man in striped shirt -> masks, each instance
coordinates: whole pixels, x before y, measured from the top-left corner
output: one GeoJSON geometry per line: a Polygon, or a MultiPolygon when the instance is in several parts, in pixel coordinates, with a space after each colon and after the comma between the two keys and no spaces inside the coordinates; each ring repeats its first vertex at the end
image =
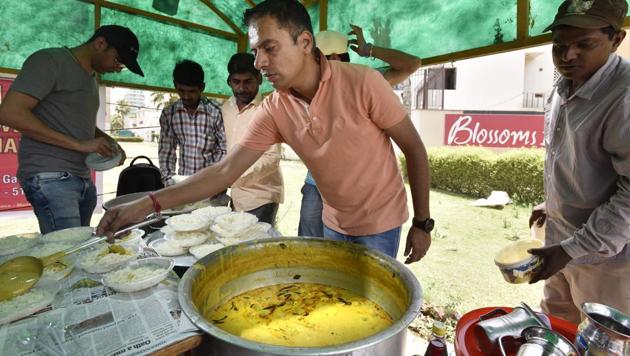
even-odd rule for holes
{"type": "Polygon", "coordinates": [[[178,101],[163,110],[160,119],[161,130],[159,144],[159,159],[163,182],[167,186],[174,184],[173,175],[189,176],[206,167],[211,166],[225,157],[227,152],[224,127],[220,105],[202,96],[205,86],[203,68],[197,63],[186,59],[177,63],[173,72],[174,85],[180,98],[178,101]],[[177,156],[176,151],[179,146],[179,168],[176,173],[177,156]]]}

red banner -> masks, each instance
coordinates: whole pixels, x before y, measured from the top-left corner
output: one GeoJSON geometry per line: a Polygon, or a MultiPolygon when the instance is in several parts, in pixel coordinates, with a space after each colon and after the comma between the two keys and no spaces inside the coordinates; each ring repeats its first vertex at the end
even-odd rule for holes
{"type": "MultiPolygon", "coordinates": [[[[0,212],[10,210],[25,210],[30,209],[30,205],[26,199],[18,181],[15,175],[18,167],[17,154],[20,136],[19,132],[6,126],[0,126],[0,212]]],[[[0,98],[4,98],[13,80],[9,79],[0,79],[0,98]]]]}
{"type": "Polygon", "coordinates": [[[474,146],[507,148],[544,147],[544,116],[539,114],[535,115],[515,114],[445,114],[445,131],[444,144],[451,146],[463,146],[467,145],[474,146]]]}

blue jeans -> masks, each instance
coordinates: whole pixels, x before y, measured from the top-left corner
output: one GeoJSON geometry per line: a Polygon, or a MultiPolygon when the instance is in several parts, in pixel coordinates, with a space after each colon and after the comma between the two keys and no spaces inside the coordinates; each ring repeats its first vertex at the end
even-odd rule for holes
{"type": "Polygon", "coordinates": [[[305,183],[301,190],[303,196],[301,202],[300,217],[298,231],[298,236],[324,237],[322,215],[323,205],[321,196],[316,186],[305,183]]]}
{"type": "Polygon", "coordinates": [[[396,258],[399,246],[401,231],[401,226],[378,234],[359,236],[353,236],[342,234],[331,229],[324,225],[324,238],[332,240],[350,242],[359,244],[371,249],[377,250],[386,254],[394,258],[396,258]]]}
{"type": "Polygon", "coordinates": [[[32,206],[37,217],[41,234],[72,227],[83,226],[89,226],[92,215],[96,205],[96,188],[90,178],[85,178],[73,175],[67,172],[43,172],[25,179],[21,179],[20,183],[27,199],[32,206]]]}

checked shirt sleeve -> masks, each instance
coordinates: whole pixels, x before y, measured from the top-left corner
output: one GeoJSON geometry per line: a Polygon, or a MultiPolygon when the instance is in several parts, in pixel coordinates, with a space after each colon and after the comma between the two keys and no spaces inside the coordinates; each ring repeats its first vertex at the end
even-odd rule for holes
{"type": "Polygon", "coordinates": [[[176,141],[171,124],[173,110],[167,108],[162,111],[160,119],[160,125],[161,129],[158,148],[159,162],[163,182],[167,185],[174,174],[176,167],[176,141]]]}

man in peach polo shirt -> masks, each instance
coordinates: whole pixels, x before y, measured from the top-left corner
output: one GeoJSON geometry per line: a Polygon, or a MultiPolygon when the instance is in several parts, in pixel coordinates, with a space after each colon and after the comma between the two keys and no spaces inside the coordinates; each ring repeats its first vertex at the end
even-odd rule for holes
{"type": "Polygon", "coordinates": [[[324,202],[323,218],[326,238],[356,242],[396,257],[402,224],[408,219],[406,194],[390,139],[394,140],[406,157],[414,210],[413,227],[409,230],[405,247],[406,263],[418,261],[426,254],[431,242],[430,232],[433,226],[429,208],[429,172],[426,150],[406,111],[381,74],[368,67],[328,60],[316,49],[310,17],[303,5],[294,0],[267,0],[246,11],[244,15],[252,51],[256,57],[255,65],[272,84],[276,90],[264,100],[255,115],[247,133],[225,160],[196,174],[185,181],[144,198],[108,211],[99,224],[98,233],[110,235],[123,225],[141,220],[154,211],[197,200],[220,191],[231,184],[273,144],[285,142],[291,146],[311,170],[320,188],[324,202]]]}
{"type": "MultiPolygon", "coordinates": [[[[232,201],[232,206],[235,211],[244,211],[257,216],[258,220],[274,225],[279,205],[283,198],[283,181],[280,167],[281,151],[281,144],[275,144],[270,147],[255,164],[248,169],[239,179],[232,184],[230,194],[232,201]]],[[[249,53],[237,53],[231,57],[227,67],[229,75],[227,81],[234,94],[221,107],[224,122],[228,154],[232,151],[246,132],[256,110],[262,100],[259,90],[262,79],[260,72],[254,66],[254,56],[249,53]]]]}

